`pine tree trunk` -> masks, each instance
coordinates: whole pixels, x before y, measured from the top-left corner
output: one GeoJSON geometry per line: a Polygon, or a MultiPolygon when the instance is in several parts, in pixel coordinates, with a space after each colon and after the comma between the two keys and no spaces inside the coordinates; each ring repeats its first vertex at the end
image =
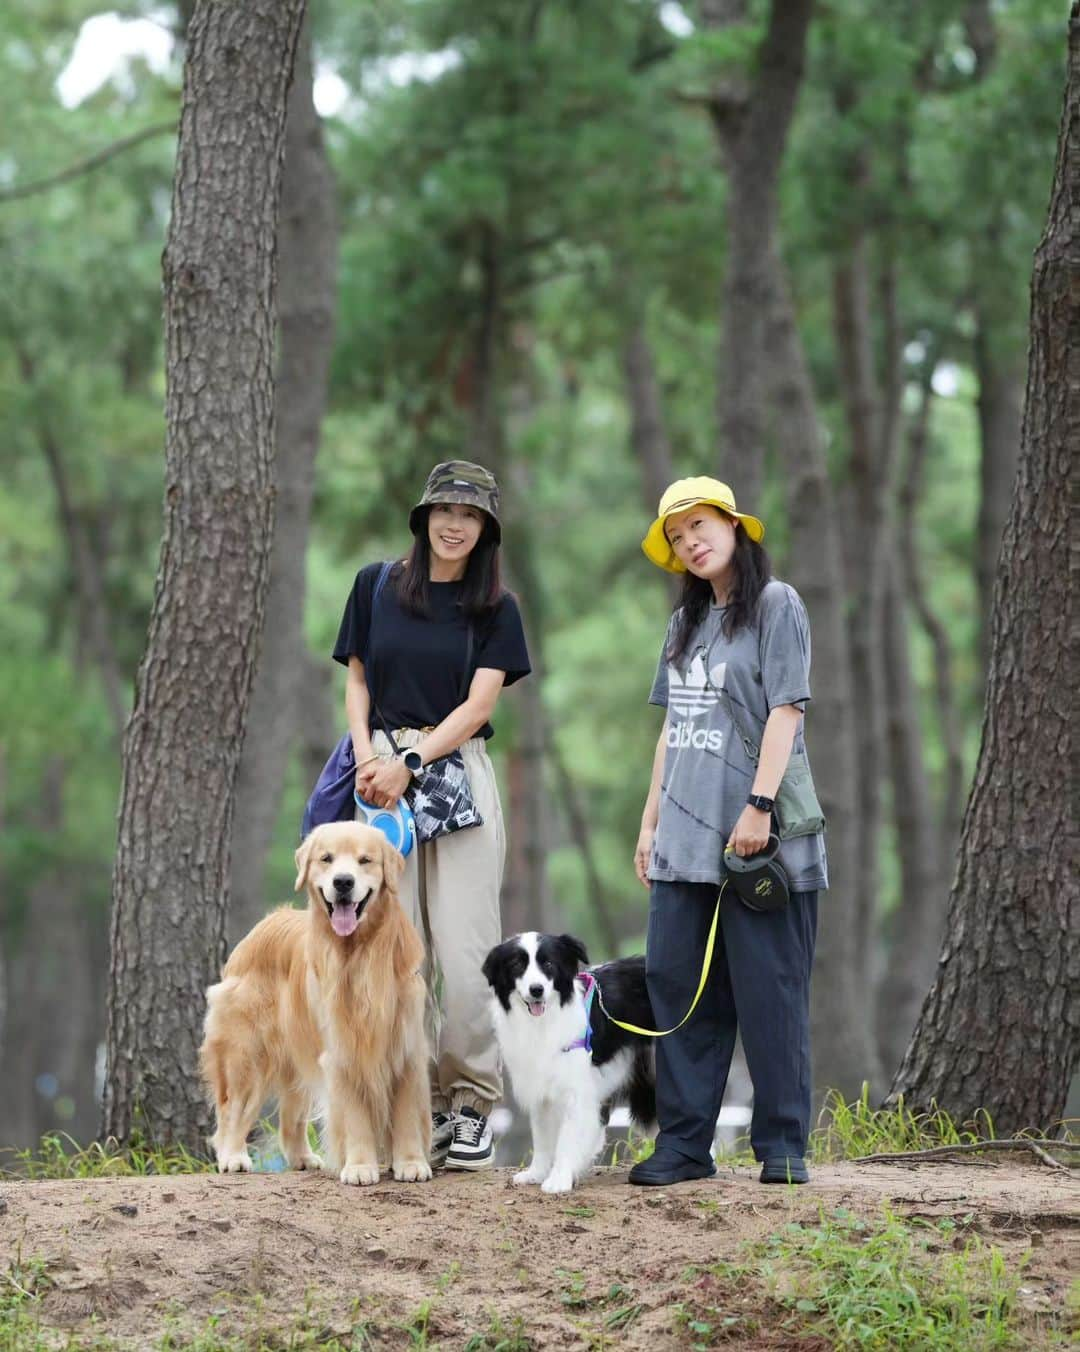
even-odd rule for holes
{"type": "Polygon", "coordinates": [[[337,258],[334,184],[314,103],[310,24],[305,24],[298,47],[294,79],[289,98],[278,239],[280,353],[275,392],[277,500],[265,625],[237,785],[238,812],[234,829],[229,930],[230,944],[238,941],[267,910],[266,861],[278,819],[290,748],[296,735],[306,668],[306,646],[302,626],[306,579],[306,558],[316,457],[327,398],[334,329],[337,258]]]}
{"type": "MultiPolygon", "coordinates": [[[[771,296],[770,251],[774,241],[780,168],[803,75],[807,37],[814,0],[772,0],[766,31],[757,53],[753,85],[727,78],[713,90],[708,107],[726,162],[729,184],[727,211],[727,256],[721,311],[722,348],[717,385],[720,478],[730,481],[744,510],[758,510],[764,478],[765,388],[769,357],[765,332],[771,296]]],[[[701,10],[702,26],[719,31],[747,20],[745,3],[710,0],[701,10]]]]}
{"type": "MultiPolygon", "coordinates": [[[[1024,335],[1017,331],[1009,277],[1011,262],[1003,245],[1009,201],[1000,199],[991,205],[989,220],[971,232],[971,276],[974,325],[973,358],[979,386],[978,411],[980,434],[980,493],[976,535],[975,569],[980,602],[979,651],[981,673],[988,669],[991,616],[998,555],[1011,500],[1020,435],[1024,381],[1024,335]]],[[[998,39],[993,0],[968,0],[963,12],[964,33],[975,56],[975,80],[987,80],[997,62],[998,39]]]]}
{"type": "Polygon", "coordinates": [[[876,1035],[882,1065],[890,1076],[902,1059],[939,952],[944,913],[940,868],[940,831],[925,764],[918,698],[911,671],[910,643],[904,601],[909,591],[901,565],[895,559],[886,583],[883,612],[885,741],[892,789],[894,823],[899,844],[900,898],[888,920],[887,951],[877,991],[876,1035]]]}
{"type": "Polygon", "coordinates": [[[1080,64],[1080,6],[1074,5],[1070,25],[1069,73],[1047,229],[1036,252],[1032,282],[1029,364],[1016,489],[998,563],[982,746],[966,817],[938,972],[890,1094],[916,1109],[934,1102],[960,1120],[986,1108],[1000,1136],[1024,1128],[1051,1129],[1062,1115],[1072,1074],[1080,1057],[1080,841],[1075,811],[1075,674],[1079,657],[1076,612],[1078,554],[1069,534],[1070,488],[1075,495],[1076,444],[1080,433],[1080,64]]]}
{"type": "Polygon", "coordinates": [[[850,655],[843,614],[844,584],[837,513],[820,436],[816,406],[783,263],[774,250],[768,343],[777,440],[782,452],[791,531],[787,577],[803,598],[809,615],[812,635],[811,703],[807,738],[826,823],[830,887],[821,899],[811,1007],[815,1086],[819,1089],[836,1089],[849,1099],[858,1095],[864,1079],[877,1086],[880,1076],[868,1012],[871,974],[858,965],[856,939],[860,901],[855,886],[858,838],[855,790],[855,740],[852,708],[850,655]]]}
{"type": "Polygon", "coordinates": [[[223,951],[235,782],[264,608],[273,521],[273,442],[274,257],[287,93],[305,0],[199,0],[190,26],[171,220],[163,262],[166,341],[166,476],[163,541],[147,642],[125,740],[118,843],[114,867],[104,1133],[126,1140],[139,1130],[154,1140],[202,1149],[208,1114],[196,1067],[206,986],[218,977],[223,951]]]}
{"type": "Polygon", "coordinates": [[[676,478],[670,444],[666,431],[654,361],[643,314],[635,314],[624,335],[621,354],[625,388],[630,417],[630,430],[632,449],[642,471],[643,496],[647,510],[652,516],[665,489],[676,478]]]}
{"type": "MultiPolygon", "coordinates": [[[[1000,546],[1011,503],[1020,431],[1023,393],[1022,354],[1009,354],[1000,326],[995,324],[989,304],[976,302],[974,354],[979,387],[978,412],[980,435],[980,490],[976,534],[976,574],[980,606],[979,649],[981,671],[987,671],[993,598],[1000,546]]],[[[994,288],[997,284],[996,276],[985,268],[976,279],[976,287],[994,288]]]]}

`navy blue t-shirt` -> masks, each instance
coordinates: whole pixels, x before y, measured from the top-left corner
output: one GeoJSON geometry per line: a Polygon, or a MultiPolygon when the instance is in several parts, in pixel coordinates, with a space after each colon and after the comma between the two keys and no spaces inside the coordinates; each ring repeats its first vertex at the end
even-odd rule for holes
{"type": "MultiPolygon", "coordinates": [[[[377,562],[359,570],[347,602],[332,657],[346,666],[351,655],[361,659],[372,700],[371,728],[380,726],[374,715],[375,703],[390,728],[437,726],[460,702],[466,656],[468,624],[461,606],[462,582],[429,582],[431,616],[423,617],[406,610],[398,601],[395,576],[388,577],[379,595],[375,623],[371,625],[372,595],[383,564],[377,562]]],[[[513,596],[505,591],[490,615],[474,623],[474,639],[470,678],[478,667],[503,670],[507,687],[531,671],[519,608],[513,596]]],[[[488,739],[494,734],[489,722],[476,734],[488,739]]]]}

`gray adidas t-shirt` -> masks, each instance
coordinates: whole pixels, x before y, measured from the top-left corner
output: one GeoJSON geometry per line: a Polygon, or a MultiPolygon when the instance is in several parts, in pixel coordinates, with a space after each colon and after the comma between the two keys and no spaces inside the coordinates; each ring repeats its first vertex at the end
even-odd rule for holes
{"type": "MultiPolygon", "coordinates": [[[[763,589],[756,625],[741,627],[729,641],[721,628],[725,608],[713,605],[692,637],[676,669],[665,656],[674,623],[673,617],[660,659],[649,702],[667,708],[667,739],[658,822],[649,874],[652,880],[718,882],[724,878],[723,851],[752,787],[755,768],[718,692],[725,689],[741,722],[759,743],[770,709],[789,703],[803,708],[809,699],[810,633],[805,607],[795,589],[775,579],[763,589]]],[[[822,890],[828,886],[823,832],[782,842],[779,855],[792,891],[822,890]]],[[[806,750],[801,722],[792,750],[806,750]]]]}

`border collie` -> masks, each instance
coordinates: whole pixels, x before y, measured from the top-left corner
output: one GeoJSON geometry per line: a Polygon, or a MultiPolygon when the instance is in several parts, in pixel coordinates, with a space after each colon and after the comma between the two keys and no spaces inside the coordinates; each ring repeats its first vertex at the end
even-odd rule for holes
{"type": "Polygon", "coordinates": [[[615,1026],[606,1014],[645,1028],[654,1027],[642,956],[619,959],[579,973],[589,960],[584,946],[577,938],[526,932],[493,948],[483,963],[483,972],[494,993],[491,1008],[498,1043],[517,1098],[529,1114],[534,1153],[529,1167],[513,1176],[515,1185],[539,1184],[545,1193],[564,1193],[583,1177],[603,1145],[608,1104],[627,1101],[634,1122],[647,1129],[655,1123],[655,1071],[652,1041],[615,1026]],[[600,988],[589,996],[592,981],[600,988]]]}

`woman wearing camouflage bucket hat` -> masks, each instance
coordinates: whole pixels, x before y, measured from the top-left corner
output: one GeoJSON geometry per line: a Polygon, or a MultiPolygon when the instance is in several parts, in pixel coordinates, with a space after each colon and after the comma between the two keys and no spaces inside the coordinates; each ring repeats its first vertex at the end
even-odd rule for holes
{"type": "Polygon", "coordinates": [[[772,577],[760,519],[738,511],[730,486],[702,476],[678,481],[665,491],[642,547],[650,562],[683,578],[683,590],[669,623],[649,701],[667,710],[657,745],[634,863],[640,881],[651,889],[645,975],[658,1029],[675,1027],[701,991],[692,1018],[656,1042],[658,1135],[654,1154],[629,1172],[633,1184],[664,1185],[715,1174],[711,1149],[737,1032],[741,1034],[755,1094],[750,1136],[763,1183],[806,1182],[805,1153],[811,1106],[809,994],[819,891],[827,887],[824,827],[804,750],[803,713],[809,697],[810,638],[807,612],[795,588],[772,577]],[[775,852],[788,884],[767,907],[755,887],[747,899],[740,881],[754,856],[775,852]],[[715,914],[719,922],[706,986],[701,987],[703,958],[715,914]]]}
{"type": "Polygon", "coordinates": [[[430,1071],[433,1117],[433,1163],[470,1171],[491,1166],[494,1146],[487,1118],[503,1087],[488,1011],[489,992],[481,970],[483,957],[501,938],[499,899],[505,852],[505,836],[497,786],[485,743],[493,734],[491,719],[501,690],[529,673],[530,665],[518,604],[499,582],[499,493],[495,477],[481,465],[457,460],[436,465],[408,521],[415,540],[406,558],[388,565],[377,562],[360,569],[347,602],[333,656],[347,667],[346,710],[356,758],[358,795],[376,806],[394,806],[426,764],[459,750],[482,823],[423,843],[409,853],[400,889],[401,902],[425,940],[434,1056],[430,1071]]]}

